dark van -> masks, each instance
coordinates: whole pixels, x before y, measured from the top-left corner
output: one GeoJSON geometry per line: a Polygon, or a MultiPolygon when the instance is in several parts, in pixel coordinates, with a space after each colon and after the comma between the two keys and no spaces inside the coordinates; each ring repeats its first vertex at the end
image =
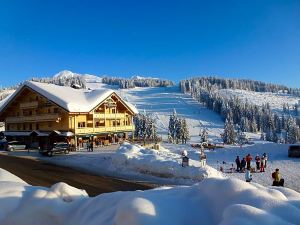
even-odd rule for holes
{"type": "Polygon", "coordinates": [[[288,153],[288,157],[300,157],[300,145],[291,145],[290,147],[289,145],[288,153]]]}

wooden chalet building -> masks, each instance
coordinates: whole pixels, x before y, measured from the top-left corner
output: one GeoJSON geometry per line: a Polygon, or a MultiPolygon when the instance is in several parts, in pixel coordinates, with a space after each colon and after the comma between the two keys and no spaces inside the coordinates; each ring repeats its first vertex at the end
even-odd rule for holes
{"type": "Polygon", "coordinates": [[[44,148],[58,141],[67,141],[74,146],[81,146],[84,141],[89,140],[98,143],[106,144],[110,142],[114,142],[121,138],[127,138],[129,133],[134,132],[133,116],[138,113],[137,109],[132,105],[124,100],[116,93],[112,90],[106,89],[97,89],[93,90],[79,89],[51,84],[28,81],[21,86],[10,96],[1,103],[0,108],[0,122],[5,122],[5,131],[1,133],[9,140],[24,140],[29,147],[39,147],[44,148]]]}

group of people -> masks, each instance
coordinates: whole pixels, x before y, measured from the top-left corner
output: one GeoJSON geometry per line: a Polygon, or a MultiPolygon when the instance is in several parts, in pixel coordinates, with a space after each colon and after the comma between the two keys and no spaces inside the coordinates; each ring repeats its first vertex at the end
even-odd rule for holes
{"type": "MultiPolygon", "coordinates": [[[[237,156],[236,161],[237,171],[240,172],[245,172],[245,178],[246,182],[251,182],[252,178],[251,170],[252,171],[253,170],[251,166],[251,162],[253,159],[251,155],[252,154],[247,154],[246,157],[241,160],[240,160],[239,156],[237,156]]],[[[268,157],[266,153],[263,153],[263,155],[261,157],[257,154],[254,159],[256,163],[256,166],[254,171],[265,172],[265,169],[267,166],[268,157]]],[[[272,173],[273,183],[272,185],[275,186],[284,186],[284,180],[281,176],[277,167],[275,171],[275,172],[272,173]]]]}
{"type": "MultiPolygon", "coordinates": [[[[244,158],[243,156],[242,161],[238,155],[235,160],[236,166],[236,171],[239,172],[245,172],[246,169],[250,171],[252,169],[251,164],[253,158],[249,152],[244,158]]],[[[265,167],[266,169],[268,157],[266,153],[263,153],[263,154],[261,157],[257,154],[255,158],[256,164],[256,171],[265,172],[265,167]]]]}

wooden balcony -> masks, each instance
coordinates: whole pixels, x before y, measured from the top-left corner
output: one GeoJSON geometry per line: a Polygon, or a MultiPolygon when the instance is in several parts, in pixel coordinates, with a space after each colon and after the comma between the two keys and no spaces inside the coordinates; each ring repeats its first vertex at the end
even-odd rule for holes
{"type": "Polygon", "coordinates": [[[56,114],[52,113],[53,114],[37,115],[25,116],[11,117],[7,117],[6,119],[6,123],[15,123],[32,122],[49,122],[58,120],[59,116],[60,118],[59,114],[55,113],[56,114]]]}
{"type": "Polygon", "coordinates": [[[128,132],[134,130],[134,126],[132,125],[128,126],[124,126],[106,127],[97,127],[93,128],[87,127],[80,127],[76,128],[75,134],[86,134],[97,133],[114,132],[123,132],[121,131],[128,132]]]}
{"type": "Polygon", "coordinates": [[[20,103],[20,108],[22,109],[26,109],[37,108],[38,106],[38,101],[34,101],[32,102],[26,102],[20,103]]]}
{"type": "Polygon", "coordinates": [[[103,118],[110,119],[120,119],[125,118],[125,114],[123,113],[107,114],[101,113],[103,114],[97,113],[95,113],[94,116],[94,118],[101,119],[105,119],[103,118]]]}

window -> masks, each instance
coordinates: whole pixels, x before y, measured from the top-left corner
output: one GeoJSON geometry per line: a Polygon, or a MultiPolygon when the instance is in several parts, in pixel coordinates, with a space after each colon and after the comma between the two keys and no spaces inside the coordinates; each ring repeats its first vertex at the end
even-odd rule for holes
{"type": "Polygon", "coordinates": [[[49,107],[48,109],[48,113],[51,113],[51,109],[49,107]]]}
{"type": "Polygon", "coordinates": [[[85,122],[78,122],[78,127],[85,127],[85,122]]]}
{"type": "Polygon", "coordinates": [[[32,130],[32,124],[29,124],[29,130],[32,130]]]}
{"type": "Polygon", "coordinates": [[[117,121],[113,121],[113,126],[120,126],[120,120],[115,120],[117,121]]]}
{"type": "Polygon", "coordinates": [[[37,95],[35,99],[37,100],[35,101],[38,101],[39,97],[37,95]]]}
{"type": "Polygon", "coordinates": [[[98,122],[97,120],[95,126],[98,127],[103,126],[101,127],[105,126],[105,121],[103,120],[99,120],[98,122]]]}
{"type": "Polygon", "coordinates": [[[58,113],[59,109],[58,108],[54,108],[54,113],[58,113]]]}
{"type": "Polygon", "coordinates": [[[39,124],[36,124],[36,130],[39,130],[39,124]]]}
{"type": "Polygon", "coordinates": [[[52,123],[48,123],[48,127],[51,128],[52,127],[52,123]]]}
{"type": "Polygon", "coordinates": [[[116,109],[114,107],[112,110],[112,113],[116,113],[116,109]]]}

